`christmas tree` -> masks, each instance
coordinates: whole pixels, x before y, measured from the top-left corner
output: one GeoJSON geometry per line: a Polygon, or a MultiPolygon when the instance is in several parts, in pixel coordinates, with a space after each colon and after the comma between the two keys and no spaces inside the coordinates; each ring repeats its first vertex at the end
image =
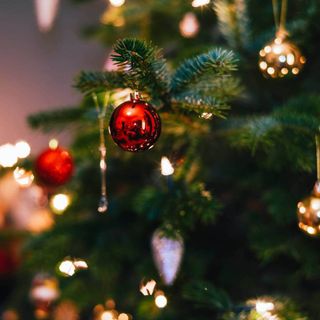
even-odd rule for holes
{"type": "Polygon", "coordinates": [[[54,144],[32,163],[24,162],[25,169],[35,168],[36,179],[53,203],[57,194],[68,194],[71,202],[67,208],[51,205],[57,212],[53,226],[45,232],[21,234],[11,231],[3,233],[3,241],[23,241],[22,260],[19,268],[5,284],[11,288],[2,306],[6,310],[15,310],[22,319],[172,319],[318,319],[319,307],[317,303],[320,261],[318,250],[319,216],[319,189],[317,183],[310,199],[313,184],[320,179],[320,152],[315,139],[319,139],[320,96],[318,92],[319,66],[318,60],[320,3],[315,0],[289,2],[285,0],[261,3],[243,0],[187,1],[178,0],[128,1],[113,0],[101,17],[101,23],[96,26],[86,26],[83,31],[85,36],[98,40],[108,48],[114,45],[103,71],[83,71],[77,76],[73,85],[83,94],[83,100],[77,107],[31,115],[29,121],[34,128],[46,131],[65,130],[73,137],[70,153],[54,144]],[[74,164],[73,178],[67,184],[74,164]]]}

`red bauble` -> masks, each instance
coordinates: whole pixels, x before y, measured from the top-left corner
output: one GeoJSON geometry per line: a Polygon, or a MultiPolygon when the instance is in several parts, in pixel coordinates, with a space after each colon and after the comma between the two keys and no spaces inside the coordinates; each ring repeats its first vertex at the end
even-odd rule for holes
{"type": "Polygon", "coordinates": [[[35,167],[36,173],[41,182],[48,186],[57,186],[65,184],[71,177],[74,167],[73,160],[69,152],[62,148],[58,147],[53,149],[50,148],[41,153],[37,158],[35,167]]]}
{"type": "Polygon", "coordinates": [[[131,94],[131,100],[124,102],[115,109],[110,119],[109,130],[111,135],[116,144],[124,150],[133,152],[147,150],[153,147],[161,132],[161,121],[159,116],[156,111],[151,105],[144,101],[140,100],[140,96],[136,94],[133,98],[131,94]]]}

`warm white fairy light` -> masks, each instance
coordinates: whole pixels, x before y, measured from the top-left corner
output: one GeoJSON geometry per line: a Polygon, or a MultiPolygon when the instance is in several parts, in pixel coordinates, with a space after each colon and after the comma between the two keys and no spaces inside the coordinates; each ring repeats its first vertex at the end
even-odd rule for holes
{"type": "Polygon", "coordinates": [[[120,313],[118,317],[118,320],[129,320],[129,316],[125,313],[120,313]]]}
{"type": "Polygon", "coordinates": [[[170,161],[167,157],[163,156],[161,159],[161,174],[165,176],[168,176],[173,174],[174,173],[174,169],[170,161]]]}
{"type": "Polygon", "coordinates": [[[193,0],[192,2],[192,6],[194,7],[198,7],[206,5],[210,3],[210,0],[193,0]]]}
{"type": "Polygon", "coordinates": [[[167,303],[167,299],[163,292],[161,291],[160,291],[156,293],[155,299],[155,303],[158,308],[162,308],[166,307],[167,303]]]}
{"type": "Polygon", "coordinates": [[[13,174],[15,181],[22,187],[29,187],[32,183],[34,179],[34,175],[33,175],[32,171],[26,171],[25,169],[17,167],[14,171],[13,174]]]}
{"type": "Polygon", "coordinates": [[[56,149],[58,147],[59,143],[57,139],[54,138],[50,140],[49,143],[49,148],[52,149],[56,149]]]}
{"type": "Polygon", "coordinates": [[[109,0],[110,4],[115,7],[119,7],[123,5],[125,2],[125,0],[109,0]]]}
{"type": "Polygon", "coordinates": [[[116,319],[114,317],[114,315],[112,311],[104,311],[101,315],[101,320],[112,320],[116,319]]]}
{"type": "Polygon", "coordinates": [[[30,145],[25,141],[18,141],[15,145],[17,157],[20,158],[25,158],[29,156],[31,151],[30,145]]]}
{"type": "Polygon", "coordinates": [[[61,262],[59,266],[59,271],[66,276],[73,276],[75,274],[76,268],[73,262],[74,261],[69,260],[65,260],[61,262]]]}
{"type": "Polygon", "coordinates": [[[0,147],[0,165],[4,167],[11,167],[15,165],[17,163],[18,159],[16,149],[14,145],[8,143],[1,146],[0,147]]]}
{"type": "Polygon", "coordinates": [[[55,213],[59,214],[63,213],[70,204],[71,200],[69,195],[60,193],[62,194],[57,194],[52,197],[50,201],[50,205],[52,209],[55,213]]]}
{"type": "Polygon", "coordinates": [[[156,285],[156,281],[152,279],[144,283],[142,282],[140,286],[140,292],[145,296],[152,295],[154,291],[156,285]]]}
{"type": "Polygon", "coordinates": [[[36,14],[39,30],[42,32],[47,32],[51,30],[58,12],[59,4],[60,0],[35,0],[35,6],[36,14]]]}
{"type": "Polygon", "coordinates": [[[194,37],[198,33],[200,26],[197,18],[195,14],[191,12],[189,12],[185,14],[183,18],[180,22],[179,25],[179,29],[182,36],[186,38],[190,38],[194,37]]]}
{"type": "Polygon", "coordinates": [[[274,304],[275,303],[263,301],[262,300],[258,300],[256,303],[255,307],[257,312],[262,315],[273,310],[274,310],[275,307],[274,304]]]}
{"type": "Polygon", "coordinates": [[[77,270],[78,269],[88,269],[88,265],[86,261],[82,260],[74,260],[74,262],[73,263],[77,270]]]}

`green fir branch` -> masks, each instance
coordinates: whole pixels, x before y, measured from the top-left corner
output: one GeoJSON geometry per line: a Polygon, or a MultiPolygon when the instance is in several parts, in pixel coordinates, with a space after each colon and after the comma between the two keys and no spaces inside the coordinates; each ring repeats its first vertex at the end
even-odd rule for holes
{"type": "Polygon", "coordinates": [[[75,84],[73,85],[83,93],[88,94],[95,92],[107,91],[114,90],[120,88],[127,88],[129,85],[126,78],[125,74],[121,72],[86,72],[82,71],[79,76],[75,80],[75,84]]]}
{"type": "Polygon", "coordinates": [[[172,78],[171,85],[171,89],[174,94],[179,93],[189,87],[189,86],[197,84],[203,77],[207,77],[213,79],[216,77],[225,75],[231,72],[236,70],[236,60],[234,55],[232,51],[225,50],[219,49],[214,49],[205,54],[201,54],[193,58],[187,60],[179,67],[175,73],[172,78]]]}
{"type": "Polygon", "coordinates": [[[225,111],[229,109],[229,106],[222,100],[217,99],[213,97],[208,97],[192,94],[190,91],[189,94],[183,94],[177,95],[172,98],[172,102],[180,109],[190,111],[198,115],[210,118],[214,115],[225,119],[225,111]]]}
{"type": "Polygon", "coordinates": [[[129,81],[131,81],[131,88],[147,92],[154,98],[159,98],[165,102],[167,101],[166,95],[167,96],[169,89],[169,74],[167,69],[166,62],[162,55],[161,51],[150,43],[135,39],[125,39],[121,40],[118,40],[113,49],[115,53],[112,57],[113,61],[118,65],[120,69],[125,70],[129,81]]]}
{"type": "Polygon", "coordinates": [[[42,112],[35,114],[29,116],[27,120],[30,126],[35,129],[39,129],[41,128],[47,131],[53,127],[57,128],[71,123],[76,122],[88,111],[84,109],[77,107],[68,108],[51,111],[42,112]]]}

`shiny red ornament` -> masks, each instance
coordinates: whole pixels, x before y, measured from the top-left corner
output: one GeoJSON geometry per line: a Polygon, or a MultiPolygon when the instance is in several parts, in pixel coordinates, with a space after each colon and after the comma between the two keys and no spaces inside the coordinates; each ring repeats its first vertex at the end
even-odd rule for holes
{"type": "Polygon", "coordinates": [[[159,116],[155,109],[148,103],[140,99],[140,95],[136,94],[132,95],[130,100],[123,103],[116,108],[113,113],[110,120],[109,129],[111,135],[116,144],[124,150],[134,152],[147,150],[153,147],[161,132],[161,121],[159,116]]]}
{"type": "Polygon", "coordinates": [[[38,177],[41,182],[48,186],[59,186],[65,184],[71,177],[74,169],[74,165],[73,160],[69,152],[61,147],[55,148],[49,148],[43,152],[39,155],[36,161],[35,168],[36,173],[38,177]]]}

